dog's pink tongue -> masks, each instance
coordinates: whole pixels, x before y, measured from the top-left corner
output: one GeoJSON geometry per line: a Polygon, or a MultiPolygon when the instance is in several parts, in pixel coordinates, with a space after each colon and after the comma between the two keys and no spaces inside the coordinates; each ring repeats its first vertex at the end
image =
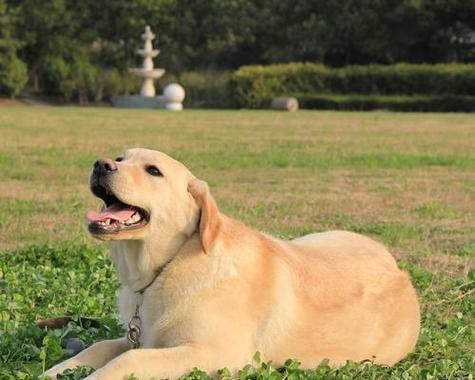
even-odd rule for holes
{"type": "Polygon", "coordinates": [[[100,212],[91,211],[87,213],[87,219],[92,222],[104,221],[108,219],[111,219],[119,221],[125,221],[134,214],[136,210],[129,208],[124,208],[124,205],[118,204],[120,203],[115,203],[100,212]]]}

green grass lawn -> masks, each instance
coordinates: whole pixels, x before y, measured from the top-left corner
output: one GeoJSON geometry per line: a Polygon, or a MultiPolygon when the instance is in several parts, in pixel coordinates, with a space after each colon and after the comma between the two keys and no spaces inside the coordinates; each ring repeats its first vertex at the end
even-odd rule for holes
{"type": "MultiPolygon", "coordinates": [[[[473,333],[474,316],[475,198],[475,114],[403,114],[384,112],[355,113],[343,112],[191,111],[179,113],[95,108],[1,107],[0,112],[0,379],[33,379],[46,367],[69,355],[60,345],[67,337],[78,336],[88,344],[96,340],[121,334],[117,321],[116,298],[118,282],[104,246],[88,237],[84,214],[100,205],[87,188],[88,173],[94,160],[101,156],[117,157],[125,148],[140,146],[161,150],[184,162],[198,177],[208,182],[222,210],[258,229],[283,237],[293,237],[314,231],[346,229],[366,234],[389,245],[402,266],[412,274],[422,302],[423,329],[416,351],[393,369],[351,363],[338,371],[323,365],[308,373],[297,370],[295,361],[276,371],[264,363],[243,369],[240,378],[266,379],[311,377],[317,379],[344,379],[371,378],[472,379],[475,371],[473,333]],[[63,329],[46,331],[35,327],[35,321],[63,315],[89,317],[100,320],[100,328],[71,323],[63,329]]],[[[191,376],[202,379],[205,375],[197,371],[191,376]]],[[[76,371],[65,378],[81,378],[76,371]]]]}

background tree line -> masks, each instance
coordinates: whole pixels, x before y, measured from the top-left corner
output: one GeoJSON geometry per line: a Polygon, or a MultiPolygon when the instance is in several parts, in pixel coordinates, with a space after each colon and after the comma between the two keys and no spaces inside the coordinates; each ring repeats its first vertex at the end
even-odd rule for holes
{"type": "Polygon", "coordinates": [[[147,23],[158,36],[157,46],[162,49],[158,59],[158,65],[177,75],[185,71],[213,70],[218,71],[232,70],[242,65],[283,63],[303,61],[318,62],[334,67],[358,64],[469,62],[475,60],[475,0],[206,0],[120,0],[108,1],[86,0],[0,0],[0,91],[12,94],[18,93],[27,81],[33,90],[72,98],[100,100],[106,92],[128,92],[135,86],[126,69],[140,63],[135,51],[141,44],[140,35],[147,23]]]}

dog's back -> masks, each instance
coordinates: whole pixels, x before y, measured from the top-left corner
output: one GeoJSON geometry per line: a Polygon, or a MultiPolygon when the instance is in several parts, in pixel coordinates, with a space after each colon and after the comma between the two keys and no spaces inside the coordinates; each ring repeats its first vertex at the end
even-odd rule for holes
{"type": "Polygon", "coordinates": [[[304,236],[288,243],[290,249],[285,250],[285,266],[289,268],[288,274],[292,277],[293,296],[299,301],[293,303],[295,310],[291,327],[279,346],[282,357],[296,357],[302,360],[303,364],[314,365],[316,358],[328,358],[334,364],[342,364],[348,359],[357,360],[374,359],[375,362],[391,365],[400,360],[414,348],[419,332],[419,307],[416,294],[406,273],[399,270],[394,259],[384,246],[362,235],[341,231],[332,231],[304,236]]]}

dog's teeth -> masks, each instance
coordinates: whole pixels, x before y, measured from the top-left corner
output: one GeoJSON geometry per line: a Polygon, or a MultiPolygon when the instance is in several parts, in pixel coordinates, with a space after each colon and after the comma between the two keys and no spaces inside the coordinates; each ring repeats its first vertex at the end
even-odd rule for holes
{"type": "Polygon", "coordinates": [[[110,225],[111,220],[110,219],[106,219],[104,222],[105,225],[110,225]]]}
{"type": "Polygon", "coordinates": [[[120,222],[123,223],[125,223],[127,225],[133,224],[141,220],[141,217],[139,213],[137,212],[136,212],[124,222],[120,222]]]}

